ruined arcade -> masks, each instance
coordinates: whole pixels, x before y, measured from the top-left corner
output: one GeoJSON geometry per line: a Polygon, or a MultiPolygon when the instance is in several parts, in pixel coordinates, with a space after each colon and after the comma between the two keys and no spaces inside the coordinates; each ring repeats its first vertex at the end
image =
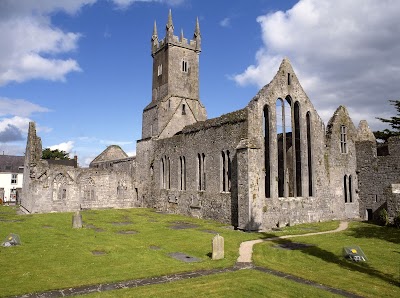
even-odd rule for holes
{"type": "Polygon", "coordinates": [[[390,140],[387,156],[377,156],[376,141],[365,120],[356,129],[344,105],[337,108],[326,127],[299,82],[288,59],[284,59],[271,82],[262,88],[243,109],[207,120],[206,110],[199,97],[199,59],[201,51],[201,31],[197,19],[192,40],[174,35],[173,19],[170,11],[164,37],[160,40],[155,22],[150,47],[153,61],[151,102],[143,109],[142,138],[137,141],[136,157],[129,157],[117,146],[111,146],[92,161],[89,168],[55,164],[41,159],[41,139],[37,137],[34,123],[30,124],[26,152],[22,206],[30,212],[73,211],[88,208],[120,208],[143,207],[155,208],[161,211],[217,220],[244,230],[260,230],[301,223],[338,219],[372,217],[384,205],[392,215],[399,210],[400,183],[399,178],[400,159],[399,138],[390,140]]]}

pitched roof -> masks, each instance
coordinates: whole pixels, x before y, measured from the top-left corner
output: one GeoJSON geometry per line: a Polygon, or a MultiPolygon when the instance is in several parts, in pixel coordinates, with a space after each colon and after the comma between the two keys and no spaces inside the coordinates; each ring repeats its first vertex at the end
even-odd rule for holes
{"type": "Polygon", "coordinates": [[[0,155],[0,172],[5,173],[23,173],[24,167],[24,161],[25,157],[23,156],[2,155],[0,155]]]}
{"type": "Polygon", "coordinates": [[[124,152],[120,146],[116,145],[110,145],[101,153],[89,164],[108,161],[121,159],[128,158],[128,155],[124,152]]]}

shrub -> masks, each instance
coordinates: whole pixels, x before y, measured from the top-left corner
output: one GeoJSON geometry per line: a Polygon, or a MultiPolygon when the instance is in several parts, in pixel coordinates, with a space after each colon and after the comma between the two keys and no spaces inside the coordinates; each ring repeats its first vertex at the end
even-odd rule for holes
{"type": "Polygon", "coordinates": [[[396,217],[395,215],[393,223],[395,227],[400,228],[400,211],[398,211],[396,217]]]}
{"type": "Polygon", "coordinates": [[[380,225],[385,226],[387,226],[389,223],[389,219],[388,215],[387,210],[383,208],[383,209],[380,210],[379,215],[379,221],[380,225]]]}

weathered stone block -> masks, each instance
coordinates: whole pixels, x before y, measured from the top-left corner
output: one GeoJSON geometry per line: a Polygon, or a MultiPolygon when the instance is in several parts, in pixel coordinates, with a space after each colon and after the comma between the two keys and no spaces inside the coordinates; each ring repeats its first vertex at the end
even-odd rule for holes
{"type": "Polygon", "coordinates": [[[218,234],[213,238],[212,243],[212,259],[215,260],[223,259],[224,257],[224,238],[218,234]]]}

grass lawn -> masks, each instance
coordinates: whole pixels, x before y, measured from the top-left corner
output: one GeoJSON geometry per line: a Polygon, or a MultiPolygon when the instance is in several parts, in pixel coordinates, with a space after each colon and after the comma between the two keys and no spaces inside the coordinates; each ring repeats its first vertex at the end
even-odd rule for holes
{"type": "Polygon", "coordinates": [[[195,298],[200,297],[206,297],[210,298],[215,297],[253,297],[251,298],[261,297],[342,297],[329,292],[306,285],[301,284],[254,270],[242,270],[234,272],[219,274],[210,276],[200,277],[195,279],[178,281],[172,283],[149,286],[145,286],[137,288],[118,290],[100,293],[96,293],[83,296],[88,298],[125,297],[179,297],[184,298],[191,297],[195,298]]]}
{"type": "Polygon", "coordinates": [[[367,297],[400,297],[400,229],[382,227],[367,223],[357,222],[351,222],[348,230],[338,233],[266,242],[255,246],[253,256],[254,264],[285,272],[330,286],[342,289],[367,297]],[[342,256],[342,247],[356,245],[360,246],[368,258],[368,262],[354,262],[345,260],[342,256]],[[316,245],[294,250],[289,250],[277,248],[277,243],[298,242],[316,245]]]}
{"type": "MultiPolygon", "coordinates": [[[[4,240],[9,233],[14,233],[20,236],[23,245],[9,248],[0,247],[0,267],[3,271],[0,275],[0,296],[6,296],[101,283],[143,278],[204,269],[228,267],[234,265],[238,256],[238,248],[242,241],[264,237],[259,233],[246,233],[229,229],[225,225],[208,220],[201,220],[183,216],[161,214],[149,209],[118,209],[82,211],[85,229],[72,229],[72,213],[59,213],[24,215],[16,215],[15,207],[0,206],[0,242],[4,240]],[[214,235],[210,231],[217,232],[225,238],[225,259],[213,262],[209,256],[211,252],[211,241],[214,235]],[[180,252],[202,259],[196,263],[187,263],[173,259],[167,253],[180,252]],[[170,228],[183,222],[198,225],[194,228],[175,230],[170,228]],[[121,230],[138,232],[135,234],[118,234],[121,230]],[[105,252],[103,255],[93,255],[93,251],[105,252]]],[[[294,227],[289,227],[275,233],[276,235],[334,229],[339,225],[337,221],[320,224],[311,224],[294,227]]]]}

